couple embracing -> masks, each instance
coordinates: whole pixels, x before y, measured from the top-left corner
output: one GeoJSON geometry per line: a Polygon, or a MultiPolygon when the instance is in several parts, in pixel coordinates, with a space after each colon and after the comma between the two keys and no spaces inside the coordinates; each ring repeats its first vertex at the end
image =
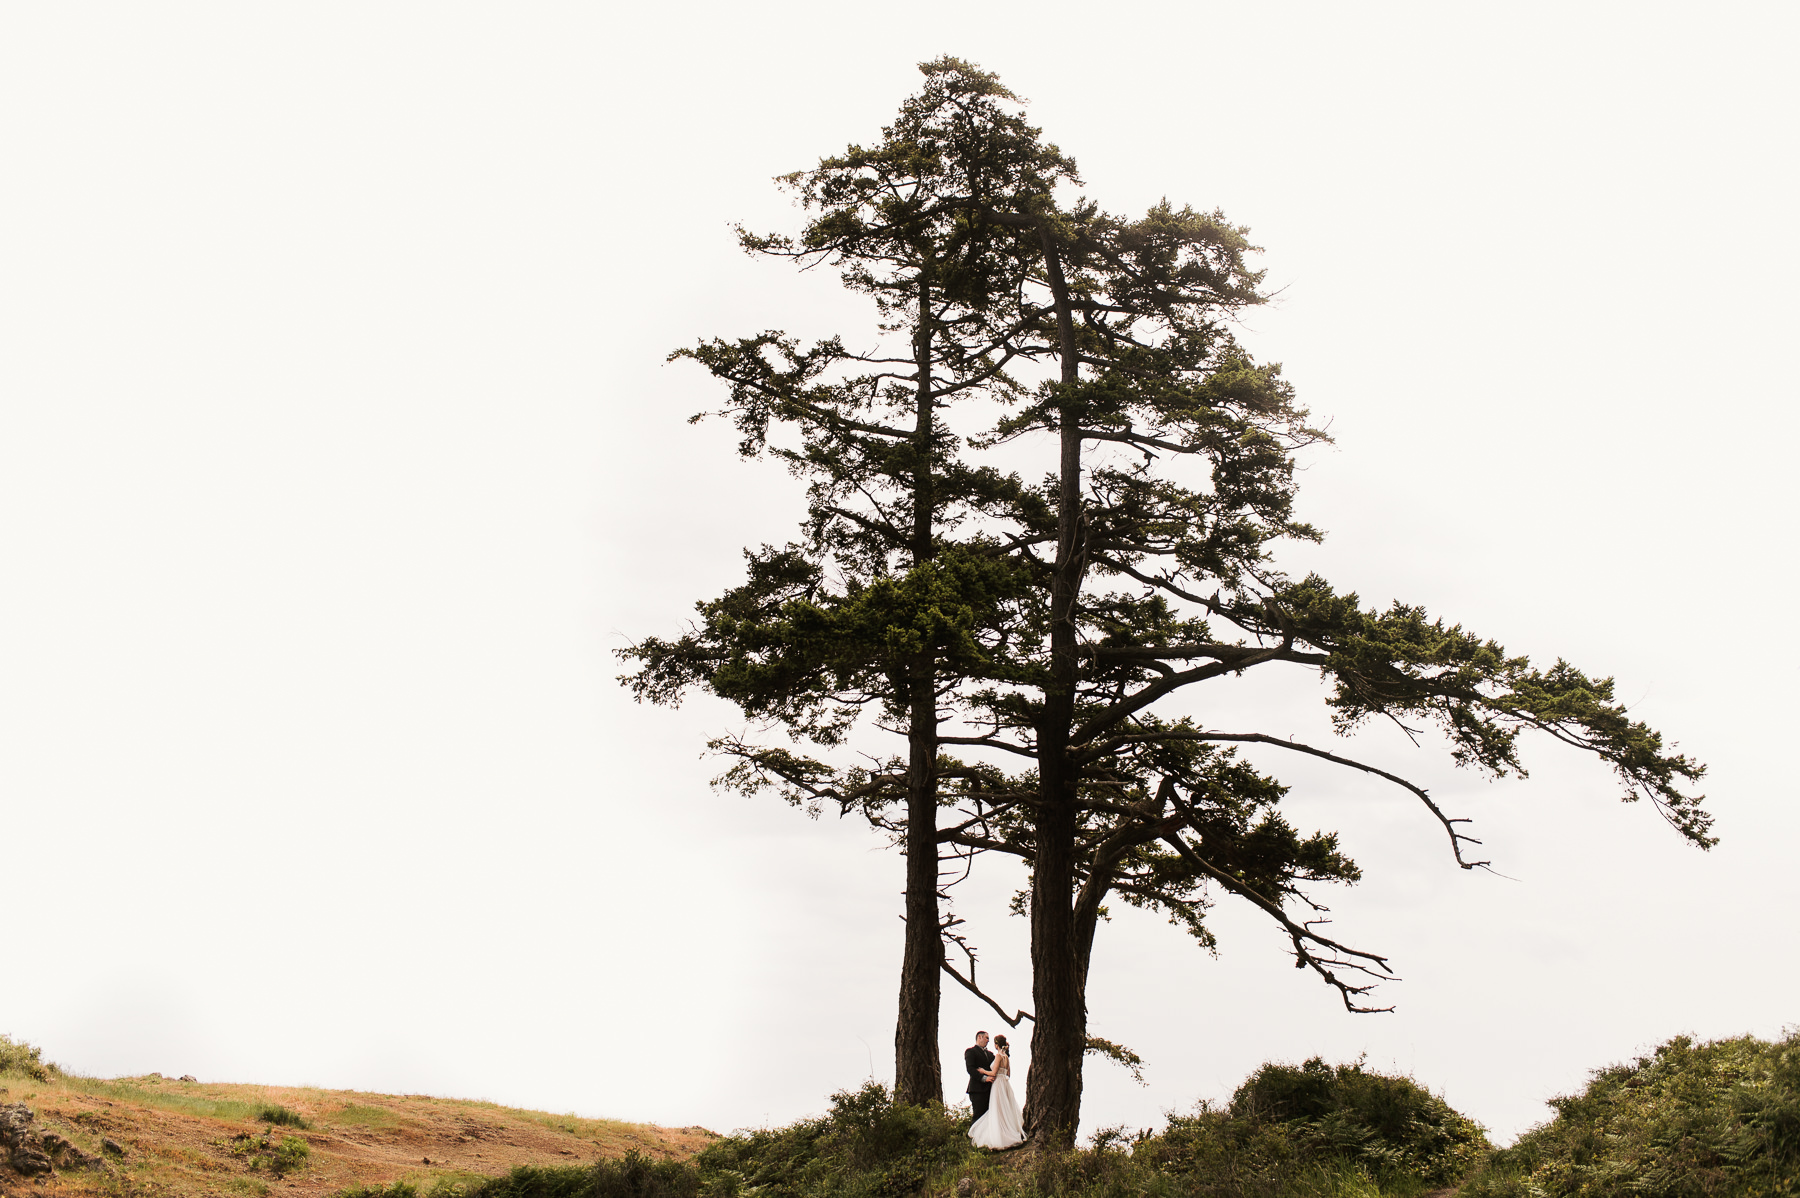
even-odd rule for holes
{"type": "Polygon", "coordinates": [[[1010,1084],[1010,1059],[1008,1040],[1003,1034],[994,1038],[997,1053],[988,1051],[989,1036],[984,1030],[975,1035],[975,1044],[965,1051],[965,1064],[970,1078],[968,1092],[975,1120],[968,1133],[975,1146],[993,1149],[1007,1149],[1022,1143],[1024,1139],[1020,1107],[1010,1084]]]}

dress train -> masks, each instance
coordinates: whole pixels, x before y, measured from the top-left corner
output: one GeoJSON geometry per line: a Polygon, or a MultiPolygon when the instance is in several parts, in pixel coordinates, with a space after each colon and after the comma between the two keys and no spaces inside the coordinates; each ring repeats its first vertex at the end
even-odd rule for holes
{"type": "Polygon", "coordinates": [[[969,1134],[972,1141],[978,1147],[993,1149],[1004,1149],[1016,1146],[1024,1141],[1021,1108],[1010,1084],[1009,1072],[1002,1071],[995,1077],[990,1093],[989,1110],[972,1125],[969,1134]]]}

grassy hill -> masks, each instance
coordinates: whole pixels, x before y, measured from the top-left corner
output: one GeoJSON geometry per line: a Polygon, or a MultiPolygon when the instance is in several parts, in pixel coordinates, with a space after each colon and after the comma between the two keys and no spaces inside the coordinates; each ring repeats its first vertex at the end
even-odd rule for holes
{"type": "Polygon", "coordinates": [[[1582,1093],[1550,1100],[1556,1116],[1508,1149],[1492,1150],[1479,1126],[1414,1081],[1347,1064],[1264,1065],[1226,1103],[1172,1116],[1161,1131],[1097,1130],[1090,1147],[1065,1153],[985,1152],[969,1144],[966,1110],[900,1106],[876,1083],[834,1095],[825,1116],[722,1138],[706,1131],[583,1119],[440,1098],[189,1082],[151,1076],[104,1081],[66,1076],[0,1036],[0,1195],[193,1198],[329,1195],[345,1198],[976,1198],[1521,1198],[1800,1198],[1800,1031],[1773,1043],[1748,1036],[1699,1044],[1680,1036],[1634,1062],[1596,1070],[1582,1093]],[[26,1176],[5,1167],[7,1135],[16,1136],[21,1102],[35,1113],[30,1151],[56,1156],[57,1171],[26,1176]]]}
{"type": "Polygon", "coordinates": [[[23,1103],[34,1113],[32,1128],[69,1144],[58,1156],[73,1163],[85,1158],[106,1162],[102,1168],[58,1167],[54,1174],[29,1179],[6,1167],[6,1149],[0,1146],[0,1194],[84,1195],[146,1194],[169,1198],[288,1195],[300,1198],[404,1182],[425,1193],[448,1182],[460,1189],[520,1166],[576,1165],[635,1153],[651,1159],[686,1159],[719,1137],[701,1128],[671,1128],[519,1110],[484,1102],[319,1089],[178,1081],[156,1075],[106,1080],[72,1077],[44,1064],[35,1051],[0,1038],[0,1106],[23,1103]],[[108,1139],[124,1153],[107,1149],[108,1139]]]}

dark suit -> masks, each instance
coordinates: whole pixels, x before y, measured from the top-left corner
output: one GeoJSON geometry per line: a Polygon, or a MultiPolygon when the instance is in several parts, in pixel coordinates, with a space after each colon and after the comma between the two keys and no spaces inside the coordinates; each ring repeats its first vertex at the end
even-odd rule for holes
{"type": "Polygon", "coordinates": [[[979,1119],[986,1113],[989,1105],[992,1082],[981,1076],[981,1070],[993,1066],[994,1054],[978,1046],[972,1046],[965,1050],[965,1063],[970,1079],[967,1091],[969,1097],[974,1118],[979,1119]]]}

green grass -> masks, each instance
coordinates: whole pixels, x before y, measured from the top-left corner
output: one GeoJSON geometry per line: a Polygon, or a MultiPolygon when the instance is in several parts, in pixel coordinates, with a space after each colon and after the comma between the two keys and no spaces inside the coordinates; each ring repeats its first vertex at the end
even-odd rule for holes
{"type": "Polygon", "coordinates": [[[141,1079],[106,1080],[65,1075],[58,1082],[69,1090],[103,1098],[133,1102],[152,1107],[192,1115],[232,1121],[255,1122],[270,1103],[258,1100],[210,1097],[206,1094],[164,1089],[141,1079]]]}
{"type": "Polygon", "coordinates": [[[330,1123],[351,1125],[379,1129],[396,1127],[408,1121],[394,1111],[381,1107],[349,1103],[321,1117],[330,1123]]]}
{"type": "Polygon", "coordinates": [[[308,1120],[298,1113],[278,1104],[265,1105],[256,1115],[259,1121],[274,1125],[295,1127],[304,1130],[311,1126],[308,1120]]]}

